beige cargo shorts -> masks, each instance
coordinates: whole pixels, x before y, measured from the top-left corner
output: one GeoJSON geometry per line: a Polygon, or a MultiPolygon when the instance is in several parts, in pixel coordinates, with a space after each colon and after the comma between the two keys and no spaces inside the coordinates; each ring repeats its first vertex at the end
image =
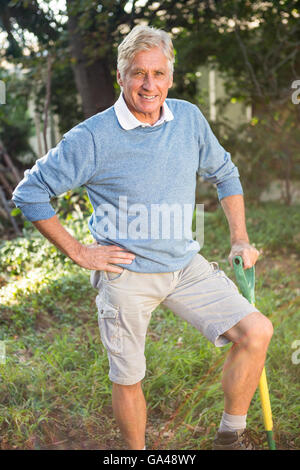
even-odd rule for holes
{"type": "Polygon", "coordinates": [[[104,271],[91,271],[90,280],[93,287],[97,289],[96,303],[98,310],[98,320],[102,342],[107,351],[110,366],[109,377],[112,382],[125,385],[135,384],[144,378],[146,370],[146,359],[144,353],[147,328],[153,311],[161,304],[192,325],[217,347],[223,346],[229,342],[222,334],[239,322],[242,318],[256,310],[239,292],[235,285],[215,263],[210,263],[201,254],[196,254],[186,267],[175,272],[157,273],[139,273],[124,269],[121,274],[104,271]]]}

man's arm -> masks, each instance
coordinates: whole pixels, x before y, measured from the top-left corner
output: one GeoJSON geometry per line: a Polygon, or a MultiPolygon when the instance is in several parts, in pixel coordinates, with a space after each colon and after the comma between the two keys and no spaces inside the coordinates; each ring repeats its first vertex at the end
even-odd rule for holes
{"type": "Polygon", "coordinates": [[[54,245],[77,264],[84,268],[92,270],[103,270],[118,273],[122,272],[124,268],[117,266],[113,266],[114,263],[125,264],[130,264],[135,257],[135,255],[116,245],[104,246],[100,245],[96,242],[90,245],[83,245],[70,234],[61,224],[57,216],[50,217],[52,218],[32,222],[37,229],[54,245]]]}
{"type": "Polygon", "coordinates": [[[239,177],[239,173],[237,168],[231,160],[231,155],[222,147],[213,133],[207,121],[199,109],[195,106],[199,121],[200,129],[200,136],[199,161],[198,174],[203,176],[204,180],[209,181],[217,186],[218,197],[220,201],[228,221],[230,229],[231,244],[232,248],[229,257],[229,261],[232,267],[232,260],[234,256],[238,255],[242,256],[245,269],[249,268],[254,265],[258,257],[259,253],[254,247],[249,244],[249,240],[246,228],[244,203],[242,186],[239,177]]]}
{"type": "Polygon", "coordinates": [[[20,208],[27,220],[31,221],[42,234],[62,252],[83,268],[94,270],[103,270],[118,273],[122,272],[123,268],[113,264],[129,264],[135,256],[116,245],[104,246],[95,243],[85,246],[75,239],[60,223],[50,202],[52,197],[58,196],[66,191],[85,185],[97,170],[93,136],[83,122],[66,133],[58,145],[49,151],[47,155],[37,160],[31,170],[26,170],[23,179],[14,190],[12,199],[15,205],[20,208]]]}
{"type": "Polygon", "coordinates": [[[234,256],[240,255],[243,260],[245,269],[252,267],[256,263],[259,253],[257,249],[250,245],[246,227],[244,200],[243,195],[237,194],[239,195],[232,195],[221,199],[221,204],[227,218],[230,230],[231,250],[230,254],[228,258],[232,267],[232,260],[234,256]]]}
{"type": "Polygon", "coordinates": [[[60,195],[70,190],[86,185],[97,171],[93,135],[84,123],[80,123],[64,135],[61,141],[43,157],[38,159],[32,168],[25,170],[23,179],[14,190],[12,197],[12,201],[22,212],[26,219],[32,222],[50,219],[56,214],[50,202],[52,198],[60,195]]]}

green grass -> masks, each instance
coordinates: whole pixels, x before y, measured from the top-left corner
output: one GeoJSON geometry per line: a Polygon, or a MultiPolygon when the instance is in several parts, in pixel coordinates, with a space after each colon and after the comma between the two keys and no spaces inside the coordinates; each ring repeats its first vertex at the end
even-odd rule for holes
{"type": "MultiPolygon", "coordinates": [[[[95,298],[97,291],[92,289],[89,282],[89,271],[82,269],[61,254],[35,230],[27,229],[26,237],[4,242],[0,247],[0,339],[6,342],[6,363],[0,365],[0,432],[2,449],[126,449],[112,416],[111,401],[111,383],[108,378],[108,361],[99,336],[95,298]]],[[[165,449],[209,449],[223,410],[223,398],[220,381],[224,358],[230,346],[215,348],[192,327],[178,318],[170,311],[160,306],[152,315],[146,345],[147,371],[143,386],[148,408],[147,447],[165,449]]],[[[292,343],[300,338],[300,279],[299,238],[300,216],[299,206],[289,208],[272,204],[266,204],[247,209],[248,229],[251,240],[264,252],[257,266],[256,306],[273,321],[274,332],[266,363],[277,444],[281,448],[300,448],[299,425],[299,386],[300,364],[292,364],[292,343]]],[[[229,247],[229,236],[226,221],[221,210],[205,215],[205,243],[201,253],[211,261],[217,261],[233,280],[233,274],[227,262],[229,247]]],[[[262,433],[263,427],[258,392],[255,393],[248,415],[248,425],[258,433],[262,433]]],[[[74,223],[70,220],[67,227],[85,244],[93,241],[82,221],[74,223]]]]}

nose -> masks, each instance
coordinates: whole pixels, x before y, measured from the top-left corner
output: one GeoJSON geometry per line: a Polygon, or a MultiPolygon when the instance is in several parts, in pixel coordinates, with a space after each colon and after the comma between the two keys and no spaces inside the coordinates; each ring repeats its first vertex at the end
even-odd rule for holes
{"type": "Polygon", "coordinates": [[[154,80],[151,76],[150,74],[146,74],[143,81],[143,87],[144,89],[149,91],[154,89],[154,80]]]}

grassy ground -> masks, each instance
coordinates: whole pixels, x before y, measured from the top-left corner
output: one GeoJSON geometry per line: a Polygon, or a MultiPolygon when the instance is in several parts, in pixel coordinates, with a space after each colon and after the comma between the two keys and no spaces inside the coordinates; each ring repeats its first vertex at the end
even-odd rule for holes
{"type": "MultiPolygon", "coordinates": [[[[36,231],[26,230],[26,237],[4,242],[0,248],[0,340],[5,341],[6,355],[5,363],[0,365],[0,449],[126,449],[112,416],[111,399],[111,384],[107,376],[108,363],[98,330],[96,306],[94,302],[97,292],[90,287],[89,271],[80,268],[62,255],[36,231]]],[[[148,408],[147,445],[148,449],[209,449],[221,416],[223,405],[220,381],[223,362],[229,347],[215,348],[193,328],[173,315],[171,311],[159,307],[153,312],[146,345],[147,371],[143,386],[148,408]]],[[[275,330],[268,354],[266,366],[270,390],[277,447],[283,449],[300,449],[299,422],[300,410],[299,395],[300,355],[292,344],[300,338],[300,257],[300,215],[299,206],[290,208],[267,204],[248,209],[248,228],[251,239],[264,252],[257,266],[256,306],[272,320],[275,330]]],[[[202,252],[210,261],[218,261],[221,267],[234,280],[233,274],[226,261],[229,249],[227,223],[220,209],[205,216],[205,242],[202,252]]],[[[248,424],[262,439],[263,429],[258,392],[255,393],[248,415],[248,424]]],[[[75,236],[86,243],[93,242],[84,224],[68,222],[75,236]]]]}

